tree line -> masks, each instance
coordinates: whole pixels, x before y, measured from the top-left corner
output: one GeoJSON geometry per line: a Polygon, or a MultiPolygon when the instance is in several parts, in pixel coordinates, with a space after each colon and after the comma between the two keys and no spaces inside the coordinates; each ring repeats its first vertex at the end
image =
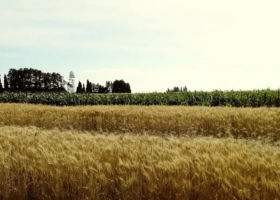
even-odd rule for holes
{"type": "Polygon", "coordinates": [[[87,80],[86,86],[79,81],[76,91],[76,93],[131,93],[131,91],[130,84],[125,82],[124,80],[115,80],[114,82],[106,81],[105,86],[99,85],[100,84],[95,84],[87,80]]]}
{"type": "Polygon", "coordinates": [[[169,88],[165,91],[168,92],[186,92],[187,91],[187,87],[186,86],[178,88],[180,87],[176,86],[172,89],[169,89],[169,88]]]}
{"type": "Polygon", "coordinates": [[[62,76],[58,73],[52,72],[54,73],[47,73],[43,72],[40,70],[29,68],[22,68],[18,69],[10,69],[7,75],[5,73],[4,78],[4,88],[0,79],[0,91],[19,92],[17,91],[39,92],[53,91],[58,92],[64,92],[66,91],[64,87],[67,82],[63,80],[63,76],[62,76]]]}
{"type": "MultiPolygon", "coordinates": [[[[0,79],[0,93],[5,91],[10,92],[19,92],[23,91],[32,92],[66,92],[65,86],[73,87],[71,84],[64,80],[63,76],[58,73],[52,72],[54,73],[47,73],[40,70],[35,69],[31,68],[25,68],[15,69],[11,68],[8,72],[9,73],[4,75],[4,86],[2,85],[1,76],[0,79]]],[[[86,86],[79,81],[78,86],[76,90],[77,93],[131,93],[130,84],[125,82],[124,80],[115,80],[114,82],[106,81],[105,87],[99,84],[95,84],[87,80],[86,86]]]]}

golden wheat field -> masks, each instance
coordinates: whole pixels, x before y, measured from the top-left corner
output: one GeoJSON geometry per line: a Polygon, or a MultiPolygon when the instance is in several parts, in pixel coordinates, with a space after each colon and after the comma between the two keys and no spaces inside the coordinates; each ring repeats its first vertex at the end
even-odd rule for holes
{"type": "Polygon", "coordinates": [[[148,107],[136,106],[94,106],[72,107],[55,107],[38,105],[18,104],[0,104],[0,199],[95,199],[99,200],[112,199],[169,199],[173,200],[214,199],[280,199],[280,109],[274,108],[235,108],[183,107],[152,106],[148,107]]]}

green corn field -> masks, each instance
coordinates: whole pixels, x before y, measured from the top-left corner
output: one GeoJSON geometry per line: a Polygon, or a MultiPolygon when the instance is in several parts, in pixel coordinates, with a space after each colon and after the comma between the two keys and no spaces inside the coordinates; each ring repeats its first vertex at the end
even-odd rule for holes
{"type": "Polygon", "coordinates": [[[211,92],[196,91],[161,93],[154,92],[154,93],[119,94],[86,94],[66,93],[26,93],[22,92],[18,93],[7,93],[5,92],[0,94],[0,102],[15,103],[26,103],[39,104],[63,106],[90,105],[174,105],[197,106],[220,106],[243,107],[260,107],[264,106],[269,107],[280,107],[280,89],[276,90],[264,89],[266,90],[238,91],[223,91],[215,90],[211,92]]]}

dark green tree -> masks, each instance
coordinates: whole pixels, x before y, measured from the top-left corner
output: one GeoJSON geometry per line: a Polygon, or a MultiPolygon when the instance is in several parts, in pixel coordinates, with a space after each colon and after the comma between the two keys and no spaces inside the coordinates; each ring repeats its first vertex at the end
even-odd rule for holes
{"type": "Polygon", "coordinates": [[[85,89],[85,85],[83,83],[82,88],[82,89],[81,93],[85,93],[86,92],[85,89]]]}
{"type": "Polygon", "coordinates": [[[187,91],[187,87],[186,86],[178,88],[180,87],[177,86],[172,89],[170,89],[168,88],[166,92],[186,92],[187,91]]]}
{"type": "Polygon", "coordinates": [[[92,83],[88,80],[87,79],[86,88],[86,92],[88,93],[92,93],[92,83]]]}
{"type": "Polygon", "coordinates": [[[130,83],[129,85],[129,83],[126,83],[126,93],[131,93],[130,83]]]}
{"type": "Polygon", "coordinates": [[[36,69],[28,68],[22,68],[18,70],[14,69],[10,69],[6,78],[4,76],[4,84],[5,90],[12,91],[29,91],[33,92],[42,91],[54,91],[61,92],[66,90],[63,87],[63,77],[58,73],[52,72],[54,73],[44,73],[41,71],[36,69]]]}
{"type": "Polygon", "coordinates": [[[8,83],[7,77],[5,73],[4,75],[4,89],[8,90],[7,89],[9,88],[8,83]]]}
{"type": "Polygon", "coordinates": [[[101,85],[99,85],[98,92],[99,93],[108,93],[108,91],[107,87],[105,87],[101,85]]]}
{"type": "Polygon", "coordinates": [[[179,92],[180,91],[179,87],[174,87],[173,90],[173,92],[179,92]]]}
{"type": "Polygon", "coordinates": [[[131,93],[131,89],[129,83],[125,83],[125,81],[123,80],[115,80],[113,83],[113,87],[112,92],[115,93],[131,93]]]}
{"type": "Polygon", "coordinates": [[[80,81],[79,81],[76,91],[76,93],[82,93],[82,85],[80,81]]]}
{"type": "Polygon", "coordinates": [[[92,84],[93,83],[89,82],[89,93],[92,93],[92,84]]]}
{"type": "Polygon", "coordinates": [[[1,75],[0,78],[0,93],[4,92],[3,91],[3,88],[1,80],[1,75]]]}

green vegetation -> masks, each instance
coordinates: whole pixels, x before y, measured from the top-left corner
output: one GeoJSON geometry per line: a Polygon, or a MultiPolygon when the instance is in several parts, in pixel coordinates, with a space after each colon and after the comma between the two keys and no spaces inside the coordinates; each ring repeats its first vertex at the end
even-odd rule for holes
{"type": "Polygon", "coordinates": [[[7,93],[5,92],[0,94],[0,102],[17,103],[27,103],[40,104],[64,106],[85,105],[175,105],[198,106],[221,106],[244,107],[260,107],[264,106],[271,107],[280,107],[280,90],[273,90],[267,89],[265,90],[241,91],[220,91],[216,90],[211,92],[196,91],[176,92],[161,93],[131,94],[97,94],[81,94],[59,93],[7,93]]]}
{"type": "Polygon", "coordinates": [[[4,86],[3,91],[16,92],[27,92],[25,91],[34,92],[65,92],[65,88],[64,88],[67,83],[64,79],[63,81],[63,76],[58,73],[52,72],[54,73],[46,73],[36,69],[30,68],[21,68],[19,69],[10,69],[7,75],[4,75],[4,86]]]}

